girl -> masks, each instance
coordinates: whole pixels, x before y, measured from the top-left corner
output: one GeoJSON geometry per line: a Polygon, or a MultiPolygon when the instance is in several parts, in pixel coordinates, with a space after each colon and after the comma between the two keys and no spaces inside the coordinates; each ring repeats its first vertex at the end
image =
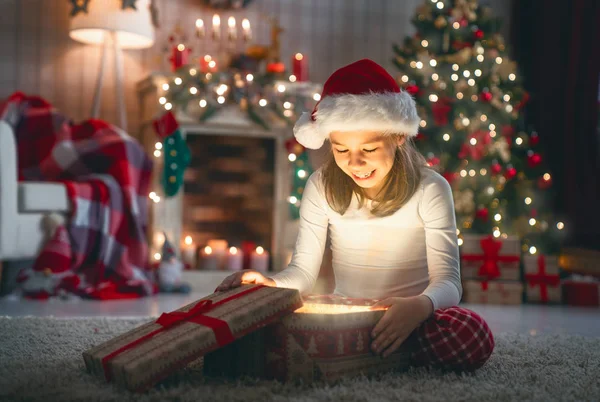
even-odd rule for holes
{"type": "Polygon", "coordinates": [[[325,83],[321,97],[311,114],[304,113],[293,129],[299,143],[308,148],[319,149],[327,138],[331,144],[329,159],[307,180],[300,210],[300,228],[292,260],[286,269],[268,278],[255,271],[237,272],[224,280],[216,290],[225,290],[246,283],[259,283],[271,286],[297,288],[302,293],[309,293],[315,284],[321,264],[328,233],[330,237],[336,286],[335,294],[349,297],[382,299],[378,304],[390,307],[373,330],[371,348],[376,353],[387,357],[408,339],[414,348],[411,359],[414,365],[436,365],[452,369],[472,370],[484,364],[494,348],[493,336],[486,323],[474,312],[458,307],[462,292],[453,199],[449,184],[442,176],[429,168],[412,143],[412,138],[417,134],[420,121],[414,101],[382,67],[370,60],[364,59],[335,71],[325,83]]]}

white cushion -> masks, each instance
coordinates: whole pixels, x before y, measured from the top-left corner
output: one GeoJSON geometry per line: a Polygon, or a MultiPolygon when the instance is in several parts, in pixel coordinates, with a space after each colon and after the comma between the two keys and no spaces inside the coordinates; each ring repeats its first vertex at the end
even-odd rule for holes
{"type": "Polygon", "coordinates": [[[18,182],[18,211],[21,213],[44,212],[69,212],[69,204],[66,187],[62,183],[42,182],[18,182]]]}

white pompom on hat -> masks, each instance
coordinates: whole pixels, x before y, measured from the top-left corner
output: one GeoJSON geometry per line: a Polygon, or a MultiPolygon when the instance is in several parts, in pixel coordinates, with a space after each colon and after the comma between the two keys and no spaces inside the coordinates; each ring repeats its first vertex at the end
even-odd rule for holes
{"type": "Polygon", "coordinates": [[[378,132],[385,134],[401,134],[413,137],[417,135],[420,121],[414,99],[406,92],[401,90],[396,82],[383,67],[368,59],[362,59],[335,71],[328,79],[324,85],[320,101],[316,104],[312,113],[303,113],[294,126],[294,135],[298,142],[305,147],[311,149],[319,149],[332,131],[353,131],[366,130],[378,132]]]}

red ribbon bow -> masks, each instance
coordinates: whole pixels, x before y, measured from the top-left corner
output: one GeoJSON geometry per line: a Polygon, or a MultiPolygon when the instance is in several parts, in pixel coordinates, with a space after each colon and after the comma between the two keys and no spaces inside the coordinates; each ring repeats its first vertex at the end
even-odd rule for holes
{"type": "Polygon", "coordinates": [[[500,277],[501,275],[498,262],[519,262],[519,256],[500,256],[499,253],[503,245],[503,241],[497,241],[490,235],[480,240],[480,244],[483,254],[481,255],[470,254],[462,255],[462,259],[466,261],[479,261],[484,260],[478,271],[478,276],[484,277],[487,280],[494,279],[500,277]]]}
{"type": "Polygon", "coordinates": [[[223,346],[233,342],[235,339],[226,321],[217,318],[204,315],[206,313],[223,304],[264,287],[263,285],[257,285],[215,303],[211,300],[202,300],[195,305],[189,310],[185,312],[176,311],[168,313],[163,313],[156,321],[161,327],[125,345],[109,354],[102,359],[102,364],[107,383],[111,381],[111,375],[108,366],[108,362],[112,359],[125,351],[133,348],[151,338],[158,333],[184,322],[190,322],[209,327],[214,331],[216,340],[219,346],[223,346]]]}
{"type": "Polygon", "coordinates": [[[538,269],[538,274],[526,274],[525,277],[528,282],[530,287],[538,285],[540,286],[540,298],[542,302],[548,302],[548,286],[557,287],[560,283],[560,279],[559,275],[548,275],[546,272],[546,264],[544,255],[539,254],[537,261],[538,269]]]}

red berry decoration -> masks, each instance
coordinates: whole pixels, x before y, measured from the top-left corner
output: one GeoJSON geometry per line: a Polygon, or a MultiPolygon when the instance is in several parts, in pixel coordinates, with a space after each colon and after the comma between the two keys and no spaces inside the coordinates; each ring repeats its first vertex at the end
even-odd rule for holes
{"type": "Polygon", "coordinates": [[[481,29],[477,29],[474,33],[474,37],[477,39],[482,39],[484,37],[484,33],[481,29]]]}
{"type": "Polygon", "coordinates": [[[430,166],[435,166],[439,165],[440,161],[441,160],[437,157],[433,156],[429,158],[428,157],[427,162],[428,162],[430,166]]]}

